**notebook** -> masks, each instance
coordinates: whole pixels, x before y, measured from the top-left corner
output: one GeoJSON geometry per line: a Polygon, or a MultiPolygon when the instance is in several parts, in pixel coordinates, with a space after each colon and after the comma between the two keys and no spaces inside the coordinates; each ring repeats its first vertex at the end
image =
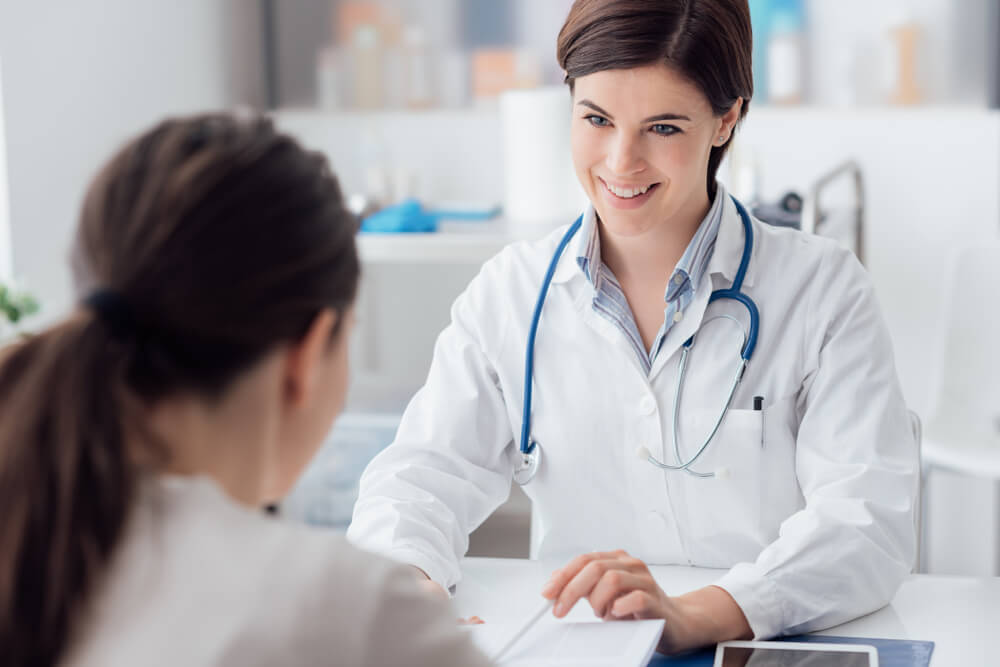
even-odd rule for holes
{"type": "MultiPolygon", "coordinates": [[[[525,632],[522,637],[500,656],[497,664],[502,667],[543,667],[555,666],[604,667],[645,667],[652,657],[662,632],[664,620],[618,621],[566,621],[548,617],[536,623],[525,632]]],[[[465,626],[476,644],[486,655],[492,655],[523,627],[521,623],[486,623],[481,625],[465,626]]]]}

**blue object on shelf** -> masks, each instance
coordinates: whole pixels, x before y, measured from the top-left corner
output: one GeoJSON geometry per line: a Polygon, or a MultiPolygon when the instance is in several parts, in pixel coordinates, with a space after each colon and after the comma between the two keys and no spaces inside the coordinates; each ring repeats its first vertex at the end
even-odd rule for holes
{"type": "Polygon", "coordinates": [[[437,231],[439,223],[442,219],[471,221],[476,222],[489,220],[499,214],[501,207],[494,205],[481,208],[471,208],[425,210],[416,199],[408,199],[399,204],[382,209],[362,220],[361,231],[368,233],[427,233],[437,231]]]}
{"type": "MultiPolygon", "coordinates": [[[[785,637],[775,640],[792,642],[871,645],[877,649],[880,667],[928,667],[934,647],[934,642],[905,640],[815,635],[801,635],[790,637],[785,637]]],[[[669,657],[658,654],[650,661],[649,667],[712,667],[716,649],[712,647],[684,655],[669,657]]]]}
{"type": "Polygon", "coordinates": [[[439,216],[431,212],[424,211],[418,201],[414,199],[408,199],[397,205],[384,208],[364,219],[361,225],[361,231],[371,233],[398,233],[433,232],[437,230],[439,216]]]}

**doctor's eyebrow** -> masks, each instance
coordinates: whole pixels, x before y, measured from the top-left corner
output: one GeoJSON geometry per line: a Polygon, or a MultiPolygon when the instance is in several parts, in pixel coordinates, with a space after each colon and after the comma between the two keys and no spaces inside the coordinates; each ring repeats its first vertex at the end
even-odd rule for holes
{"type": "MultiPolygon", "coordinates": [[[[670,113],[665,113],[643,119],[642,123],[670,120],[679,120],[690,121],[689,117],[682,114],[670,113]]],[[[605,116],[610,120],[614,119],[612,115],[593,102],[588,99],[583,99],[576,104],[585,106],[605,116]]]]}

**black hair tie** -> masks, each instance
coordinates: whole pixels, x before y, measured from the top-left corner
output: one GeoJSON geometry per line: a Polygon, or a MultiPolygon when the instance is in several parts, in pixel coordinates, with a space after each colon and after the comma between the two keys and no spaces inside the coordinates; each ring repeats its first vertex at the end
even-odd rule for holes
{"type": "Polygon", "coordinates": [[[84,299],[83,303],[92,309],[98,317],[110,330],[115,337],[122,338],[131,338],[140,334],[140,326],[134,310],[122,295],[110,289],[101,288],[94,291],[84,299]]]}

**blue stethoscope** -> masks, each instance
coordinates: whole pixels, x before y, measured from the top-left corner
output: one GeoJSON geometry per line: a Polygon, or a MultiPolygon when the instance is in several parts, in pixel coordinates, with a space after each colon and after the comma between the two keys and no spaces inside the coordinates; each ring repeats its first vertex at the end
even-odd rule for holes
{"type": "MultiPolygon", "coordinates": [[[[679,405],[689,357],[695,336],[691,336],[683,345],[678,374],[677,388],[673,404],[673,441],[676,464],[667,464],[659,461],[643,446],[636,451],[640,457],[660,469],[672,471],[683,471],[700,478],[722,476],[722,471],[706,473],[694,471],[691,467],[704,453],[714,437],[730,407],[734,395],[756,346],[759,323],[759,311],[753,300],[741,291],[742,285],[748,266],[753,244],[753,232],[749,214],[740,202],[732,197],[743,224],[745,240],[741,261],[732,285],[729,289],[720,289],[711,293],[708,304],[721,299],[731,299],[743,305],[749,313],[749,331],[745,332],[739,321],[729,315],[721,315],[714,319],[728,319],[737,323],[743,336],[739,363],[725,404],[710,433],[695,454],[685,461],[681,455],[678,434],[679,405]]],[[[514,480],[523,486],[531,481],[537,472],[540,460],[540,444],[530,436],[534,343],[547,291],[562,253],[582,224],[582,214],[568,230],[561,240],[550,262],[535,307],[527,341],[525,368],[525,381],[519,457],[515,465],[514,480]]]]}

